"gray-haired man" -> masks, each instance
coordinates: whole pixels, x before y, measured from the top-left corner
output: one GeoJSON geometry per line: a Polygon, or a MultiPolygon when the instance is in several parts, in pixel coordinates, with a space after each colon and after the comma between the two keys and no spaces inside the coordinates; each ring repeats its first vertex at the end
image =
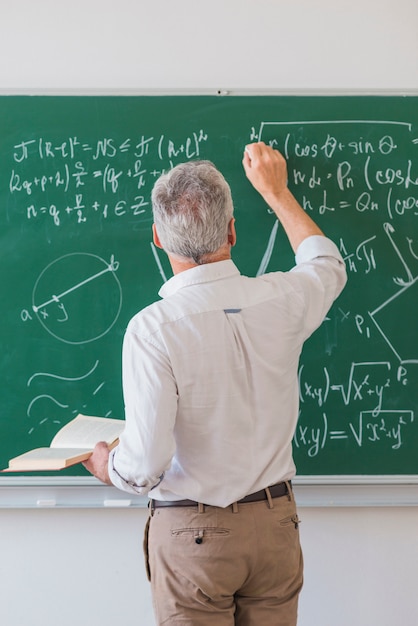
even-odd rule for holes
{"type": "Polygon", "coordinates": [[[151,501],[146,545],[157,624],[205,626],[295,626],[297,618],[297,604],[303,576],[297,512],[290,482],[295,473],[291,446],[298,415],[298,363],[303,343],[322,321],[347,280],[344,263],[336,247],[303,210],[287,188],[287,164],[280,153],[261,142],[247,146],[243,159],[244,172],[280,221],[296,254],[296,266],[289,272],[276,272],[255,278],[242,276],[230,257],[236,237],[230,188],[220,172],[209,161],[182,163],[157,181],[153,190],[154,242],[168,254],[174,275],[159,291],[163,299],[139,312],[128,325],[123,346],[123,383],[127,425],[118,445],[110,454],[105,444],[99,444],[86,467],[100,479],[132,493],[148,494],[151,501]]]}

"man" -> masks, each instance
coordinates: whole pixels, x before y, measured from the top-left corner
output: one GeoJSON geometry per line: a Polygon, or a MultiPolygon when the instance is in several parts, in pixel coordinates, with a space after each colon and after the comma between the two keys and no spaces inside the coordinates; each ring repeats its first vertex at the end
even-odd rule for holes
{"type": "Polygon", "coordinates": [[[149,535],[144,543],[149,552],[149,567],[157,624],[205,626],[295,626],[297,618],[297,604],[303,576],[297,512],[290,482],[295,473],[291,446],[298,415],[298,361],[304,340],[318,327],[346,282],[345,265],[336,247],[303,210],[287,188],[287,164],[281,154],[261,142],[247,146],[242,160],[246,176],[278,217],[296,254],[296,266],[288,273],[275,272],[258,278],[242,277],[230,257],[236,238],[230,189],[220,172],[210,162],[190,162],[178,166],[157,181],[152,194],[154,216],[153,241],[168,254],[174,275],[160,290],[161,299],[132,318],[126,332],[123,350],[123,383],[127,425],[118,445],[110,454],[105,443],[98,444],[86,467],[101,480],[130,492],[150,495],[149,535]]]}

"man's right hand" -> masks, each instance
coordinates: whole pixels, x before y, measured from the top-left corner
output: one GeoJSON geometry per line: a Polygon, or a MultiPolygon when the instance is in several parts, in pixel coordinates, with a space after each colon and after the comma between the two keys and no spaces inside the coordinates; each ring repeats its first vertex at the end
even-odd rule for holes
{"type": "Polygon", "coordinates": [[[287,187],[287,164],[285,159],[280,152],[268,146],[263,142],[258,142],[246,146],[242,163],[247,177],[254,187],[263,197],[266,201],[270,204],[274,197],[278,197],[287,187]]]}
{"type": "Polygon", "coordinates": [[[246,145],[243,160],[243,166],[247,177],[254,187],[262,196],[265,201],[272,209],[282,224],[291,245],[295,252],[302,241],[306,238],[313,235],[323,235],[322,231],[313,221],[299,204],[287,186],[287,162],[280,152],[261,142],[246,145]]]}

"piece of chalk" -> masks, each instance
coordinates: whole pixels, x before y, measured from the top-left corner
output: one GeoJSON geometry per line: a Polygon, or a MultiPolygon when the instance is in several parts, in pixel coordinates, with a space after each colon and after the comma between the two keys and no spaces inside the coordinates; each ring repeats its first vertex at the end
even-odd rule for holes
{"type": "Polygon", "coordinates": [[[104,500],[104,506],[107,507],[128,507],[130,506],[132,501],[128,499],[119,499],[121,500],[113,499],[106,499],[108,500],[104,500]]]}
{"type": "Polygon", "coordinates": [[[251,154],[248,148],[249,147],[245,147],[245,151],[251,160],[251,154]]]}
{"type": "Polygon", "coordinates": [[[40,500],[37,500],[37,506],[42,507],[55,507],[56,505],[56,500],[54,499],[44,499],[40,500]]]}

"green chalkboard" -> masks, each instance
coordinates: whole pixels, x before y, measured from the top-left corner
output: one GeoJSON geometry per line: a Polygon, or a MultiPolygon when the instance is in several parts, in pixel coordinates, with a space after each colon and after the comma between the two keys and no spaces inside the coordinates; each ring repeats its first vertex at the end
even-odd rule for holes
{"type": "MultiPolygon", "coordinates": [[[[300,363],[300,418],[293,443],[299,475],[418,474],[417,372],[418,368],[417,322],[418,228],[418,97],[383,96],[134,96],[5,96],[0,98],[0,273],[2,321],[1,325],[0,466],[6,467],[8,459],[34,446],[48,445],[56,431],[79,412],[123,418],[120,347],[127,322],[134,313],[157,298],[158,289],[171,274],[165,255],[152,246],[150,193],[157,175],[184,160],[199,158],[210,159],[223,171],[231,186],[236,208],[238,242],[233,255],[242,272],[249,275],[293,266],[293,255],[282,229],[245,178],[241,164],[244,145],[259,138],[280,149],[288,158],[290,187],[302,205],[337,244],[348,264],[349,284],[318,331],[307,341],[300,363]]],[[[71,471],[77,476],[85,474],[81,465],[71,471]]]]}

